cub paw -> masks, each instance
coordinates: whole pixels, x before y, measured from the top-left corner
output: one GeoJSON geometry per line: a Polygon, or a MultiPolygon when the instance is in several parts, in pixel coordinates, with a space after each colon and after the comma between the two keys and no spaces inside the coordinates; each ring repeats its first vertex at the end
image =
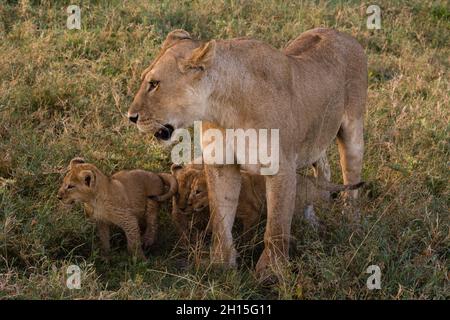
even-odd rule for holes
{"type": "Polygon", "coordinates": [[[155,242],[153,237],[145,236],[144,235],[143,242],[143,246],[145,250],[149,249],[154,243],[155,242]]]}

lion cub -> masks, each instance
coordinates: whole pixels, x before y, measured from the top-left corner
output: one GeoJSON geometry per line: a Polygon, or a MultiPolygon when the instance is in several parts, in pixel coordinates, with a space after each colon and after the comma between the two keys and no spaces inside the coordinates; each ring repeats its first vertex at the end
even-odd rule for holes
{"type": "Polygon", "coordinates": [[[119,171],[110,177],[105,175],[94,165],[86,162],[80,158],[73,158],[70,163],[62,185],[58,192],[58,197],[64,204],[71,204],[75,202],[80,202],[84,204],[86,216],[96,222],[102,251],[106,256],[110,249],[110,226],[115,225],[124,230],[127,239],[128,251],[139,258],[145,259],[141,244],[146,248],[152,245],[155,241],[157,229],[158,202],[170,199],[177,191],[177,181],[172,175],[163,173],[158,174],[140,170],[119,171]],[[141,240],[141,226],[145,230],[141,240]],[[166,186],[170,187],[166,193],[166,186]]]}
{"type": "MultiPolygon", "coordinates": [[[[193,226],[203,231],[207,227],[209,232],[209,208],[208,191],[205,173],[202,167],[198,165],[172,165],[171,172],[176,177],[178,184],[178,196],[174,197],[172,215],[174,221],[182,237],[187,237],[186,233],[189,229],[189,221],[192,221],[193,226]]],[[[239,196],[238,205],[236,212],[236,218],[242,222],[243,230],[243,237],[244,241],[250,240],[254,235],[255,228],[262,216],[266,212],[265,185],[265,180],[263,176],[251,174],[241,171],[241,191],[239,196]]],[[[336,184],[326,181],[321,181],[308,175],[301,178],[297,179],[297,190],[295,206],[295,212],[302,212],[306,220],[315,226],[318,224],[313,209],[313,205],[330,200],[330,192],[337,192],[358,189],[363,183],[352,185],[344,185],[336,184]]]]}
{"type": "MultiPolygon", "coordinates": [[[[203,170],[203,166],[190,164],[183,166],[174,164],[171,168],[172,175],[176,178],[178,185],[178,192],[172,199],[172,220],[175,225],[179,235],[183,244],[187,244],[192,233],[197,236],[197,231],[202,231],[208,228],[209,218],[209,212],[201,210],[199,205],[196,207],[195,214],[190,200],[191,186],[197,183],[198,178],[202,176],[203,170]]],[[[208,204],[208,199],[206,199],[206,207],[208,204]]]]}

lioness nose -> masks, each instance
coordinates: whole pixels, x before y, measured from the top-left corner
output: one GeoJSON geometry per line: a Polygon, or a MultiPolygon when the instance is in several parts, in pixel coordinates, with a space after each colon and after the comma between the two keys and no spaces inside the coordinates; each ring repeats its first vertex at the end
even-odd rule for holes
{"type": "Polygon", "coordinates": [[[136,123],[137,123],[139,116],[137,113],[135,114],[130,114],[128,117],[131,122],[136,123]]]}
{"type": "Polygon", "coordinates": [[[62,196],[59,194],[58,193],[57,198],[60,200],[62,200],[62,196]]]}

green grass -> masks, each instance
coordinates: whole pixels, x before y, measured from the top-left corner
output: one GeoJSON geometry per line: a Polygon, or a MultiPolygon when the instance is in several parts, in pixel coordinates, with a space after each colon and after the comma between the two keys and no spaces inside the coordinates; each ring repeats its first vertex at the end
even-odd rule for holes
{"type": "MultiPolygon", "coordinates": [[[[365,299],[450,299],[449,276],[449,185],[450,121],[449,76],[450,10],[446,1],[378,1],[382,11],[382,30],[366,30],[365,3],[339,1],[182,1],[82,1],[82,30],[66,30],[66,1],[36,1],[5,1],[0,6],[0,298],[108,298],[165,299],[192,298],[204,299],[263,298],[306,299],[332,298],[365,299]],[[254,279],[253,268],[262,244],[242,254],[241,267],[233,272],[210,268],[207,245],[192,251],[192,263],[186,268],[180,268],[175,232],[166,208],[161,211],[159,243],[146,263],[134,263],[128,258],[122,233],[116,232],[113,241],[114,254],[109,266],[100,259],[93,225],[86,220],[80,207],[67,208],[58,203],[56,196],[62,173],[71,158],[80,155],[95,163],[106,173],[133,168],[168,172],[170,154],[128,123],[124,115],[139,84],[139,73],[151,62],[167,33],[174,28],[183,28],[202,39],[249,36],[263,40],[279,48],[305,30],[320,26],[333,27],[354,35],[366,49],[369,60],[369,95],[365,134],[366,148],[363,177],[367,184],[360,201],[364,219],[358,232],[343,220],[340,203],[319,212],[325,228],[316,233],[299,220],[294,223],[291,265],[279,285],[262,288],[254,279]],[[65,287],[66,267],[77,263],[83,271],[82,290],[70,290],[65,287]],[[366,268],[372,264],[380,265],[382,272],[382,290],[369,291],[366,287],[366,268]]],[[[329,152],[335,181],[341,181],[337,152],[334,145],[329,152]]]]}

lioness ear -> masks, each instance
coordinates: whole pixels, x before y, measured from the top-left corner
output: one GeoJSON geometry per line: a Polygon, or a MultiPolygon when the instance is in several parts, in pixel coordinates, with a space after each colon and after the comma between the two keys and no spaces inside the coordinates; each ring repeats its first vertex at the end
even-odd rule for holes
{"type": "Polygon", "coordinates": [[[85,163],[85,160],[83,158],[79,157],[76,157],[71,160],[69,165],[69,169],[73,167],[73,165],[85,163]]]}
{"type": "Polygon", "coordinates": [[[171,165],[171,173],[174,174],[175,174],[175,172],[183,168],[183,165],[181,164],[175,164],[175,163],[171,165]]]}
{"type": "Polygon", "coordinates": [[[165,40],[162,45],[163,49],[167,48],[172,45],[177,41],[183,40],[186,39],[192,39],[189,33],[186,31],[182,29],[177,29],[172,31],[167,35],[167,36],[165,40]]]}
{"type": "Polygon", "coordinates": [[[167,35],[167,36],[163,43],[160,51],[157,56],[154,60],[152,64],[144,70],[141,74],[141,80],[144,80],[145,75],[150,71],[158,60],[164,53],[164,52],[178,41],[188,39],[192,39],[192,38],[188,32],[182,29],[177,29],[172,31],[167,35]]]}
{"type": "Polygon", "coordinates": [[[93,171],[89,170],[84,170],[80,172],[80,177],[85,184],[85,185],[89,187],[93,187],[95,182],[95,175],[93,171]]]}
{"type": "Polygon", "coordinates": [[[178,64],[181,71],[184,72],[188,71],[190,69],[200,70],[204,70],[211,66],[214,59],[215,54],[216,42],[215,40],[211,40],[202,46],[194,50],[190,58],[186,60],[180,59],[178,64]]]}

